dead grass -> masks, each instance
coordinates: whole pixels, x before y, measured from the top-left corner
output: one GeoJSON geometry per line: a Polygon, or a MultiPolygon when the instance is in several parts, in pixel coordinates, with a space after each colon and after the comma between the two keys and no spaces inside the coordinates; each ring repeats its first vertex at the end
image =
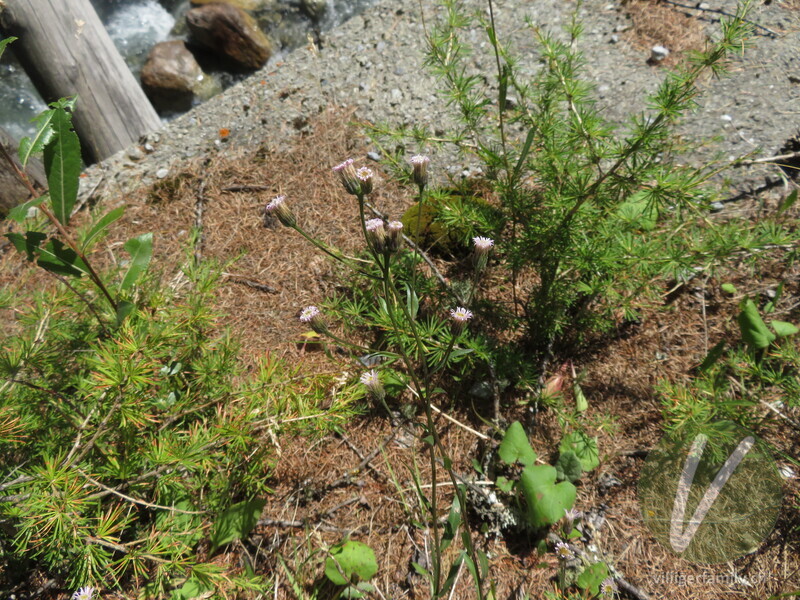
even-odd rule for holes
{"type": "Polygon", "coordinates": [[[691,50],[702,50],[706,40],[703,23],[695,17],[689,16],[679,8],[656,0],[628,0],[624,5],[626,13],[630,16],[633,27],[626,32],[626,39],[635,47],[648,51],[655,45],[665,46],[671,53],[661,64],[672,65],[679,61],[684,52],[691,50]]]}

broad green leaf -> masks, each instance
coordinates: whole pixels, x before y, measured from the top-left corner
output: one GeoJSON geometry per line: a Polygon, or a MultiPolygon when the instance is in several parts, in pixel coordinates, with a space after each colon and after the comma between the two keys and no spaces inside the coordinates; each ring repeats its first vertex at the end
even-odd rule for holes
{"type": "Polygon", "coordinates": [[[737,293],[737,289],[733,284],[729,283],[725,283],[721,285],[721,288],[724,292],[732,295],[737,293]]]}
{"type": "Polygon", "coordinates": [[[1,58],[7,45],[17,40],[19,38],[13,36],[0,40],[0,56],[1,58]]]}
{"type": "Polygon", "coordinates": [[[330,555],[326,560],[325,567],[325,576],[336,585],[349,585],[353,580],[360,581],[367,581],[373,577],[377,571],[378,567],[374,552],[369,546],[357,541],[349,540],[331,548],[330,555]]]}
{"type": "Polygon", "coordinates": [[[125,243],[124,248],[131,256],[130,264],[120,286],[121,291],[127,290],[133,286],[147,268],[152,256],[153,238],[152,233],[146,233],[131,239],[125,243]]]}
{"type": "Polygon", "coordinates": [[[22,225],[28,217],[28,213],[30,208],[38,206],[50,197],[46,194],[36,198],[25,202],[16,206],[9,211],[8,218],[22,225]]]}
{"type": "Polygon", "coordinates": [[[461,512],[460,505],[457,494],[453,499],[453,503],[450,510],[446,521],[445,521],[440,542],[441,552],[444,552],[449,546],[455,537],[461,522],[461,512]]]}
{"type": "Polygon", "coordinates": [[[267,501],[260,499],[254,499],[235,504],[223,512],[218,518],[210,539],[212,552],[236,539],[242,539],[248,535],[255,526],[267,501]]]}
{"type": "Polygon", "coordinates": [[[39,249],[39,255],[37,264],[44,269],[54,273],[78,277],[89,273],[88,268],[81,258],[70,248],[66,246],[58,239],[52,238],[47,244],[39,249]]]}
{"type": "Polygon", "coordinates": [[[28,261],[33,261],[36,257],[38,253],[39,247],[43,241],[47,238],[46,234],[40,232],[28,231],[24,235],[16,233],[9,233],[4,235],[12,242],[17,251],[26,255],[28,261]]]}
{"type": "Polygon", "coordinates": [[[579,588],[590,591],[593,596],[598,596],[600,592],[600,587],[604,580],[610,576],[607,565],[603,562],[598,562],[586,568],[577,578],[576,583],[579,588]]]}
{"type": "Polygon", "coordinates": [[[771,342],[775,340],[775,335],[767,327],[761,317],[755,304],[751,299],[747,298],[743,303],[742,310],[737,318],[743,340],[753,349],[762,349],[768,347],[771,342]]]}
{"type": "Polygon", "coordinates": [[[780,205],[777,212],[779,214],[787,210],[797,201],[798,195],[798,191],[799,190],[795,189],[786,197],[780,205]]]}
{"type": "Polygon", "coordinates": [[[513,423],[507,430],[498,450],[498,455],[503,462],[509,465],[518,462],[524,466],[533,465],[536,459],[536,455],[530,445],[527,434],[519,421],[513,423]]]}
{"type": "Polygon", "coordinates": [[[565,453],[571,451],[575,453],[579,459],[582,467],[585,472],[589,472],[599,465],[599,453],[596,438],[592,438],[581,432],[575,431],[564,437],[560,445],[560,452],[565,453]]]}
{"type": "Polygon", "coordinates": [[[81,156],[80,143],[76,134],[72,128],[71,114],[65,109],[60,107],[55,109],[51,121],[51,125],[55,134],[53,138],[44,148],[44,161],[52,207],[56,218],[63,224],[67,225],[77,198],[81,168],[81,156]]]}
{"type": "Polygon", "coordinates": [[[503,492],[507,493],[511,491],[514,486],[514,482],[503,476],[498,476],[495,482],[496,487],[503,492]]]}
{"type": "Polygon", "coordinates": [[[407,308],[408,312],[411,318],[414,320],[417,316],[419,308],[419,299],[417,293],[406,284],[407,308]]]}
{"type": "Polygon", "coordinates": [[[573,451],[561,452],[555,466],[558,479],[573,482],[577,481],[583,473],[583,469],[579,458],[573,451]]]}
{"type": "Polygon", "coordinates": [[[171,595],[171,600],[191,600],[203,596],[212,589],[195,576],[189,578],[181,588],[173,591],[171,595]]]}
{"type": "Polygon", "coordinates": [[[573,393],[575,398],[576,408],[577,412],[585,412],[588,408],[588,401],[585,396],[579,384],[575,383],[573,386],[573,393]]]}
{"type": "Polygon", "coordinates": [[[525,467],[520,476],[520,485],[527,504],[527,517],[530,524],[537,528],[551,525],[559,521],[564,515],[564,511],[570,509],[574,504],[576,496],[576,488],[572,483],[565,481],[555,484],[557,474],[556,469],[549,465],[533,465],[525,467]]]}
{"type": "Polygon", "coordinates": [[[793,324],[788,322],[772,320],[770,324],[775,332],[779,337],[784,337],[793,335],[797,334],[799,330],[798,327],[793,324]]]}
{"type": "Polygon", "coordinates": [[[100,238],[105,232],[108,226],[120,218],[123,214],[125,209],[125,205],[122,205],[104,215],[95,223],[86,235],[83,241],[82,248],[84,252],[88,251],[94,242],[100,238]]]}

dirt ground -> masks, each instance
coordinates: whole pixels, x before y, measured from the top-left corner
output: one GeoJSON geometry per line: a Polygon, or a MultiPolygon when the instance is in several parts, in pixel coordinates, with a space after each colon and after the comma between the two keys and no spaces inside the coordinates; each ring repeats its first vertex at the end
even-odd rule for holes
{"type": "MultiPolygon", "coordinates": [[[[351,123],[352,110],[328,109],[304,125],[302,134],[280,149],[240,147],[220,131],[220,152],[184,164],[167,178],[116,199],[129,205],[125,217],[113,231],[112,247],[141,232],[152,231],[157,241],[153,262],[174,286],[182,285],[179,269],[192,226],[204,231],[198,257],[229,263],[217,300],[223,321],[242,341],[242,360],[249,367],[268,351],[297,363],[308,373],[345,369],[299,343],[305,330],[297,318],[302,307],[319,303],[340,285],[328,261],[299,236],[265,217],[263,207],[276,194],[285,194],[299,221],[310,231],[346,251],[358,248],[356,202],[342,190],[329,168],[349,156],[364,157],[370,148],[351,123]]],[[[719,295],[719,281],[711,280],[664,291],[664,304],[646,309],[641,323],[593,345],[579,355],[559,358],[587,371],[583,387],[589,401],[588,418],[611,422],[597,431],[602,464],[579,484],[577,508],[596,524],[591,544],[643,597],[677,600],[764,599],[774,594],[800,590],[800,483],[796,477],[787,481],[784,505],[774,531],[756,552],[728,564],[704,567],[684,562],[663,548],[643,525],[636,496],[638,476],[647,452],[661,437],[661,405],[653,389],[659,379],[684,379],[718,340],[734,337],[736,300],[719,295]]],[[[412,572],[411,561],[421,561],[431,543],[430,532],[412,525],[415,509],[411,474],[415,468],[423,482],[430,483],[431,471],[412,426],[394,427],[383,417],[370,413],[351,422],[344,433],[315,440],[289,434],[278,440],[281,454],[261,523],[248,542],[217,559],[232,569],[242,569],[247,555],[258,571],[276,577],[275,599],[296,597],[277,557],[282,556],[292,572],[311,581],[320,575],[320,556],[309,549],[338,542],[347,534],[372,546],[381,566],[374,583],[384,598],[428,598],[423,580],[412,572]]],[[[544,598],[544,591],[553,588],[557,562],[552,552],[542,556],[525,540],[475,536],[489,555],[497,599],[544,598]]],[[[636,28],[627,34],[629,43],[648,48],[667,30],[677,56],[704,40],[695,15],[667,4],[634,0],[627,5],[636,28]]],[[[472,459],[491,446],[484,421],[468,406],[442,407],[452,420],[438,419],[443,438],[461,473],[470,473],[472,459]]],[[[396,219],[411,203],[412,194],[382,175],[374,201],[380,211],[396,219]]],[[[786,297],[800,297],[800,270],[780,270],[777,260],[757,275],[757,288],[765,291],[784,279],[786,297]]],[[[546,455],[560,431],[551,411],[539,413],[530,432],[534,449],[546,455]]],[[[722,214],[754,219],[761,204],[777,202],[783,190],[776,186],[761,195],[727,205],[722,214]]],[[[0,284],[18,281],[23,272],[31,285],[38,280],[7,248],[0,258],[0,284]]],[[[799,434],[784,422],[770,442],[789,456],[798,456],[799,434]]],[[[508,422],[529,416],[512,397],[505,398],[504,417],[508,422]]],[[[753,274],[733,264],[729,280],[753,290],[753,274]]],[[[454,598],[474,598],[467,573],[461,574],[454,598]]],[[[440,470],[440,502],[448,503],[452,489],[440,470]]],[[[799,320],[796,306],[784,319],[799,320]]]]}

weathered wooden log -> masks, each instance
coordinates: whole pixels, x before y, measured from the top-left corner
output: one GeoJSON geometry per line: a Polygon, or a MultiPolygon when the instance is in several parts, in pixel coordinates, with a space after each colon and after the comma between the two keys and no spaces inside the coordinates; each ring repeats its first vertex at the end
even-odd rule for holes
{"type": "MultiPolygon", "coordinates": [[[[10,209],[30,198],[30,193],[27,188],[19,179],[16,173],[8,163],[4,156],[0,152],[0,218],[5,217],[10,209]]],[[[42,164],[37,158],[30,158],[28,162],[25,171],[30,182],[35,186],[41,189],[46,188],[46,175],[42,164]]],[[[17,145],[15,139],[0,127],[0,144],[14,159],[19,169],[20,164],[16,157],[17,145]]]]}
{"type": "Polygon", "coordinates": [[[19,38],[11,47],[42,96],[49,102],[61,97],[78,95],[78,102],[73,121],[82,143],[86,161],[101,160],[134,143],[144,134],[161,127],[160,119],[114,45],[89,0],[5,0],[5,7],[0,14],[0,25],[5,35],[13,35],[19,38]]]}

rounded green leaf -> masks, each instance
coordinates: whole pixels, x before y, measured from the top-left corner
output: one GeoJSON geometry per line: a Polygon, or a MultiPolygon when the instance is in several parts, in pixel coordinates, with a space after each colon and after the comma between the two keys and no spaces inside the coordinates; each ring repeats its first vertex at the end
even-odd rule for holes
{"type": "Polygon", "coordinates": [[[498,455],[503,462],[509,465],[518,462],[525,466],[534,464],[536,459],[536,455],[530,445],[527,434],[520,422],[516,421],[507,430],[498,450],[498,455]]]}
{"type": "Polygon", "coordinates": [[[325,564],[325,576],[333,583],[339,585],[347,585],[353,582],[354,575],[358,581],[365,581],[371,579],[377,571],[378,567],[374,552],[369,546],[357,541],[349,540],[331,548],[329,556],[325,564]]]}

